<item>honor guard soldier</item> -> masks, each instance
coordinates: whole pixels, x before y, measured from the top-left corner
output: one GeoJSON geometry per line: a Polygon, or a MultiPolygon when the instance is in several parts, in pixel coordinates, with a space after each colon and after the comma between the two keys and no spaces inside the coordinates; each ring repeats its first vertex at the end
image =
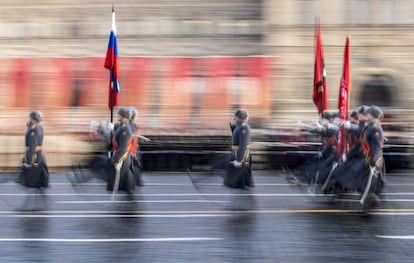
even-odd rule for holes
{"type": "Polygon", "coordinates": [[[336,157],[341,162],[332,172],[332,174],[329,179],[324,185],[323,189],[322,189],[324,193],[331,192],[335,192],[339,190],[336,187],[336,177],[350,169],[353,169],[354,161],[361,157],[362,153],[360,139],[360,135],[362,130],[365,126],[366,117],[366,113],[369,107],[364,105],[363,105],[358,108],[358,111],[354,111],[351,113],[350,120],[342,123],[343,127],[346,131],[347,143],[349,149],[346,153],[341,156],[336,157]]]}
{"type": "Polygon", "coordinates": [[[130,118],[129,123],[132,135],[131,144],[131,150],[130,152],[132,160],[132,164],[131,168],[133,172],[136,185],[139,186],[143,186],[143,181],[141,175],[142,167],[142,163],[141,158],[138,151],[139,147],[139,140],[138,127],[136,123],[136,118],[138,114],[137,110],[133,107],[129,107],[130,113],[130,118]]]}
{"type": "Polygon", "coordinates": [[[381,193],[385,184],[385,166],[382,149],[384,142],[383,130],[380,121],[383,117],[382,109],[376,106],[370,106],[366,111],[366,121],[364,126],[361,131],[360,139],[361,153],[362,153],[360,157],[356,157],[351,160],[347,160],[344,165],[345,168],[341,169],[336,177],[336,180],[339,186],[348,190],[355,190],[361,193],[361,204],[365,206],[367,198],[370,204],[379,202],[378,195],[381,193]]]}
{"type": "Polygon", "coordinates": [[[130,110],[126,108],[121,108],[118,112],[119,125],[114,133],[112,144],[113,142],[113,154],[111,158],[112,163],[115,171],[111,172],[108,179],[107,190],[112,191],[115,193],[119,191],[126,191],[129,195],[130,198],[133,198],[133,191],[135,187],[135,182],[133,172],[131,168],[132,163],[132,159],[130,154],[131,148],[132,133],[129,122],[130,118],[130,110]]]}
{"type": "Polygon", "coordinates": [[[350,146],[349,150],[342,158],[343,163],[347,160],[356,156],[360,156],[362,154],[362,150],[360,140],[361,133],[362,131],[365,127],[366,126],[367,112],[369,108],[368,106],[363,105],[358,108],[357,115],[358,121],[350,122],[345,122],[344,124],[344,128],[348,130],[350,135],[350,142],[349,146],[350,146]]]}
{"type": "Polygon", "coordinates": [[[348,149],[352,148],[354,145],[358,143],[359,139],[359,128],[358,123],[359,125],[358,112],[356,111],[352,111],[349,122],[349,129],[347,126],[348,122],[346,122],[344,123],[344,127],[347,131],[347,139],[348,149]]]}
{"type": "Polygon", "coordinates": [[[366,120],[367,119],[366,115],[369,108],[368,106],[363,105],[359,107],[357,112],[358,124],[354,123],[356,122],[346,121],[343,124],[344,128],[348,133],[349,135],[348,139],[352,140],[349,150],[341,156],[341,163],[333,173],[330,180],[326,186],[325,186],[324,192],[330,191],[337,192],[342,190],[340,186],[337,185],[336,181],[338,177],[342,176],[356,167],[363,155],[361,143],[361,134],[367,123],[366,120]]]}
{"type": "MultiPolygon", "coordinates": [[[[29,115],[29,120],[27,124],[27,130],[25,136],[25,142],[26,150],[22,162],[22,171],[17,180],[18,183],[24,186],[29,188],[36,189],[42,194],[44,194],[44,189],[48,187],[49,178],[49,174],[47,165],[43,154],[42,149],[44,134],[43,129],[40,123],[42,120],[43,114],[39,111],[32,111],[29,115]]],[[[26,204],[28,201],[26,199],[26,204]]]]}
{"type": "Polygon", "coordinates": [[[337,138],[339,129],[338,123],[338,113],[325,111],[319,124],[318,122],[315,127],[304,127],[307,131],[318,134],[321,138],[322,142],[322,146],[315,156],[313,156],[304,161],[299,173],[296,174],[295,179],[300,181],[300,183],[313,184],[323,184],[328,176],[336,159],[337,138]]]}
{"type": "Polygon", "coordinates": [[[230,125],[232,132],[232,151],[229,164],[227,169],[227,173],[224,179],[224,185],[233,188],[240,188],[253,187],[254,185],[251,166],[252,164],[250,153],[250,126],[248,123],[248,115],[247,110],[239,109],[235,111],[232,123],[230,125]]]}

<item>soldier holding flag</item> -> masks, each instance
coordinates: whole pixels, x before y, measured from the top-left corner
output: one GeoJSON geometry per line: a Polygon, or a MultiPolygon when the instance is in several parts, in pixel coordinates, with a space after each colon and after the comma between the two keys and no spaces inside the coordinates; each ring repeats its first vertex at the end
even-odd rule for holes
{"type": "MultiPolygon", "coordinates": [[[[345,47],[344,54],[343,69],[341,78],[340,82],[338,102],[339,117],[341,122],[347,121],[348,119],[349,99],[351,90],[349,62],[350,50],[349,37],[347,37],[345,47]]],[[[346,153],[348,144],[347,141],[348,137],[343,125],[339,127],[337,138],[337,147],[335,156],[332,165],[331,165],[322,189],[323,192],[327,192],[326,191],[330,185],[334,171],[338,166],[341,161],[341,157],[346,153]]]]}
{"type": "MultiPolygon", "coordinates": [[[[320,22],[318,21],[316,25],[315,36],[315,50],[314,75],[312,99],[321,117],[320,123],[317,123],[316,126],[302,126],[302,128],[310,132],[315,133],[320,135],[322,139],[322,148],[316,155],[305,161],[298,171],[296,175],[292,175],[293,179],[289,177],[289,181],[293,181],[297,183],[320,183],[324,181],[327,175],[326,168],[336,158],[331,155],[336,150],[337,144],[337,125],[332,121],[336,118],[336,114],[328,111],[328,102],[325,65],[324,60],[324,52],[320,22]],[[322,168],[323,172],[319,172],[322,168]]],[[[329,173],[330,168],[328,168],[329,173]]]]}
{"type": "Polygon", "coordinates": [[[370,107],[363,105],[358,108],[357,116],[358,118],[358,125],[352,123],[348,121],[343,122],[342,126],[347,132],[350,136],[347,138],[352,138],[352,145],[349,150],[341,156],[341,164],[333,172],[329,182],[327,182],[324,188],[324,192],[330,191],[337,192],[339,188],[337,187],[336,182],[336,178],[348,172],[353,170],[363,155],[361,141],[361,135],[367,124],[367,119],[366,115],[370,107]],[[355,142],[355,136],[357,139],[355,142]]]}
{"type": "Polygon", "coordinates": [[[350,140],[349,145],[350,146],[349,150],[346,154],[342,156],[342,161],[344,162],[352,158],[361,154],[362,152],[361,148],[360,139],[361,133],[367,123],[366,120],[366,115],[368,111],[369,107],[364,105],[363,105],[361,106],[360,106],[357,112],[357,116],[358,120],[357,123],[348,122],[344,122],[343,125],[344,127],[348,132],[350,140]]]}
{"type": "Polygon", "coordinates": [[[131,168],[132,164],[132,159],[130,154],[131,148],[132,133],[130,127],[129,123],[130,115],[130,110],[126,108],[120,108],[118,112],[119,127],[115,130],[113,140],[113,154],[111,160],[114,169],[110,172],[107,185],[107,190],[112,191],[115,195],[117,191],[126,191],[131,199],[133,198],[133,191],[135,187],[135,183],[134,176],[133,172],[131,168]]]}
{"type": "Polygon", "coordinates": [[[343,167],[347,169],[339,169],[336,177],[336,181],[339,187],[348,190],[356,190],[362,194],[361,203],[364,205],[367,198],[371,201],[379,202],[378,196],[382,191],[385,184],[385,165],[383,157],[382,149],[384,141],[383,130],[380,122],[383,116],[382,110],[376,106],[370,106],[366,112],[367,119],[366,124],[361,131],[360,142],[361,156],[345,162],[343,167]]]}

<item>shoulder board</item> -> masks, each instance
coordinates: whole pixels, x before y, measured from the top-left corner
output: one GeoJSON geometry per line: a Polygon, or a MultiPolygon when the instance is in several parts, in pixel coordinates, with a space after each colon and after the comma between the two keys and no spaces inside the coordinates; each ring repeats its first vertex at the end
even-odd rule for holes
{"type": "Polygon", "coordinates": [[[373,127],[377,129],[379,129],[381,126],[381,124],[377,121],[373,123],[373,127]]]}

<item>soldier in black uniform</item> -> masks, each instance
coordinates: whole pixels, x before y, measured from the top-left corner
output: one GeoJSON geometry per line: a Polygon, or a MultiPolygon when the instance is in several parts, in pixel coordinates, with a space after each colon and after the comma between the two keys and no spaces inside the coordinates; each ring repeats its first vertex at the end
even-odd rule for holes
{"type": "Polygon", "coordinates": [[[133,191],[135,187],[135,183],[134,176],[133,172],[131,168],[132,164],[132,159],[130,154],[132,134],[129,123],[130,117],[130,110],[126,108],[121,108],[118,112],[118,116],[119,124],[118,128],[115,130],[113,140],[113,154],[111,160],[114,169],[110,173],[108,178],[107,189],[109,191],[126,191],[129,195],[130,198],[133,198],[133,191]]]}
{"type": "Polygon", "coordinates": [[[366,112],[366,120],[360,135],[359,150],[358,154],[346,161],[342,169],[338,170],[338,173],[336,177],[337,184],[344,189],[357,191],[363,194],[367,189],[369,194],[367,199],[374,199],[377,203],[379,199],[378,196],[382,191],[385,184],[385,166],[382,149],[384,141],[383,130],[380,121],[383,116],[382,110],[376,106],[370,106],[366,112]],[[371,172],[373,175],[371,180],[369,180],[371,172]]]}
{"type": "Polygon", "coordinates": [[[316,164],[316,172],[310,174],[313,182],[317,184],[324,184],[332,170],[336,168],[337,162],[337,142],[338,138],[339,126],[340,121],[338,113],[332,113],[332,117],[330,119],[328,124],[324,126],[320,134],[323,139],[323,148],[319,155],[320,159],[316,164]]]}
{"type": "Polygon", "coordinates": [[[350,122],[345,122],[344,125],[345,129],[349,132],[349,138],[350,142],[349,145],[350,147],[348,152],[343,156],[342,157],[342,161],[344,162],[356,156],[360,156],[362,153],[361,147],[360,140],[361,133],[367,123],[366,121],[367,119],[367,114],[369,107],[364,105],[363,105],[361,106],[360,106],[357,113],[358,119],[358,121],[350,122]]]}
{"type": "Polygon", "coordinates": [[[362,156],[362,152],[360,139],[362,130],[364,129],[367,123],[366,120],[366,115],[369,107],[364,105],[359,107],[357,114],[358,120],[344,122],[343,125],[345,129],[348,134],[347,139],[348,137],[348,143],[349,149],[346,153],[341,156],[341,166],[335,171],[335,175],[342,173],[342,170],[346,170],[350,169],[353,164],[352,159],[354,158],[358,158],[362,156]]]}
{"type": "MultiPolygon", "coordinates": [[[[300,183],[311,184],[323,184],[332,168],[332,166],[336,159],[337,138],[339,129],[337,124],[338,114],[333,112],[324,111],[321,122],[315,127],[305,127],[305,130],[319,135],[322,140],[322,148],[317,153],[317,154],[304,161],[304,162],[299,171],[295,173],[295,182],[297,179],[300,183]]],[[[289,178],[290,182],[293,178],[289,178]]]]}
{"type": "Polygon", "coordinates": [[[143,186],[144,184],[141,176],[142,166],[142,162],[138,147],[139,147],[139,142],[138,127],[136,123],[136,118],[138,114],[137,110],[133,107],[129,107],[130,112],[131,114],[129,122],[130,127],[132,135],[131,144],[131,150],[130,152],[132,160],[131,164],[132,164],[131,168],[133,172],[136,185],[139,186],[143,186]]]}
{"type": "Polygon", "coordinates": [[[366,113],[369,107],[364,105],[359,107],[358,111],[352,111],[350,121],[346,121],[342,124],[345,130],[347,139],[347,144],[349,148],[349,151],[342,155],[337,157],[338,161],[340,158],[339,166],[334,169],[330,178],[328,182],[325,183],[323,191],[325,192],[337,192],[339,187],[336,187],[336,177],[341,174],[353,168],[358,159],[362,156],[360,140],[360,135],[362,130],[365,126],[366,122],[366,113]]]}
{"type": "Polygon", "coordinates": [[[32,111],[29,115],[29,121],[27,124],[27,129],[25,139],[26,151],[22,161],[23,170],[18,179],[18,183],[19,183],[26,187],[32,188],[36,188],[43,192],[44,189],[48,187],[49,175],[48,168],[44,156],[42,152],[42,147],[44,134],[43,129],[40,123],[42,119],[42,113],[39,111],[32,111]]]}
{"type": "Polygon", "coordinates": [[[344,124],[344,128],[347,129],[347,144],[349,148],[349,149],[353,147],[353,145],[357,144],[359,140],[359,124],[358,111],[352,111],[349,122],[349,129],[347,126],[348,122],[345,122],[344,124]]]}
{"type": "Polygon", "coordinates": [[[232,137],[232,151],[229,165],[228,163],[227,172],[224,179],[224,185],[233,188],[239,188],[244,189],[247,187],[253,187],[254,185],[252,174],[252,162],[250,154],[250,126],[248,123],[248,115],[247,111],[242,109],[237,109],[234,115],[233,122],[231,123],[232,137]]]}

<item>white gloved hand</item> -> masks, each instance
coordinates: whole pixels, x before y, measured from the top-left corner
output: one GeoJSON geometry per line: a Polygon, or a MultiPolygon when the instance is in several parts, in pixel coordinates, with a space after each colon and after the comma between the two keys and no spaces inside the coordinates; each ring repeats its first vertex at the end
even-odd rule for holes
{"type": "Polygon", "coordinates": [[[370,173],[375,174],[376,170],[375,166],[370,166],[369,169],[370,169],[370,173]]]}
{"type": "Polygon", "coordinates": [[[346,154],[343,154],[342,157],[342,162],[346,162],[347,158],[346,154]]]}
{"type": "Polygon", "coordinates": [[[31,165],[27,163],[22,163],[23,168],[29,169],[32,168],[32,165],[31,165]]]}
{"type": "Polygon", "coordinates": [[[317,154],[317,158],[320,159],[324,156],[323,155],[322,152],[318,151],[317,154]]]}
{"type": "Polygon", "coordinates": [[[238,160],[234,160],[232,163],[234,167],[238,168],[242,167],[242,163],[237,161],[238,160]]]}
{"type": "Polygon", "coordinates": [[[323,128],[319,121],[317,120],[312,120],[312,124],[318,128],[323,128]]]}
{"type": "Polygon", "coordinates": [[[116,170],[120,170],[122,166],[122,163],[118,162],[114,163],[114,166],[116,170]]]}
{"type": "Polygon", "coordinates": [[[109,124],[108,122],[108,128],[111,130],[115,129],[114,128],[114,123],[110,122],[109,124]]]}
{"type": "Polygon", "coordinates": [[[346,121],[343,123],[343,127],[346,129],[350,129],[351,128],[351,124],[350,121],[346,121]]]}
{"type": "Polygon", "coordinates": [[[144,142],[149,142],[152,141],[148,138],[144,136],[139,135],[138,138],[142,140],[144,142]]]}

